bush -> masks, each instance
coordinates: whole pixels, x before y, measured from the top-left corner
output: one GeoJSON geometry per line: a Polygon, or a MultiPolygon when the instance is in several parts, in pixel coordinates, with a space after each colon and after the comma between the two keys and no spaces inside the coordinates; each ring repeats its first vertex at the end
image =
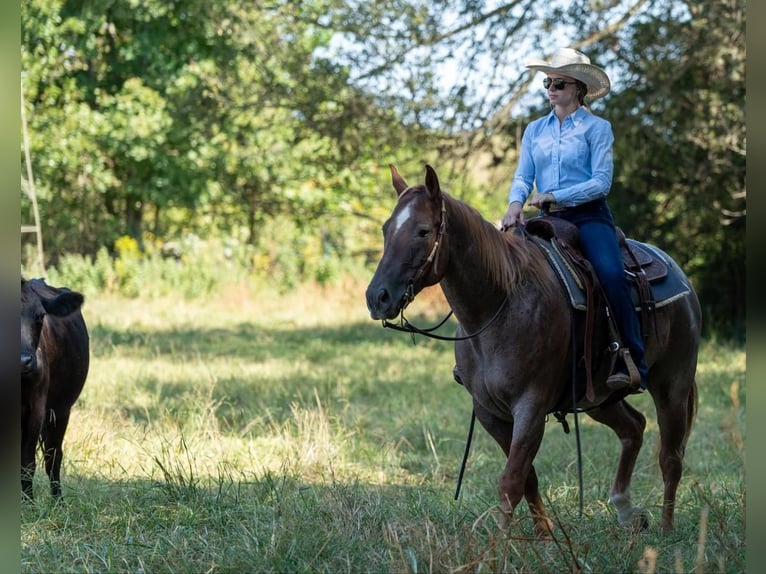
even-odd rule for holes
{"type": "Polygon", "coordinates": [[[281,292],[291,291],[301,283],[313,281],[323,285],[339,281],[343,274],[353,273],[358,265],[323,243],[321,237],[312,238],[287,221],[276,221],[265,225],[257,246],[248,245],[231,238],[203,240],[194,235],[189,235],[177,242],[168,242],[146,235],[143,250],[135,239],[125,236],[115,242],[113,256],[104,248],[100,249],[95,258],[77,254],[69,254],[61,257],[57,265],[48,269],[47,278],[51,285],[66,286],[82,292],[87,296],[99,293],[116,294],[130,298],[172,295],[188,299],[209,297],[227,285],[251,282],[267,285],[281,292]]]}

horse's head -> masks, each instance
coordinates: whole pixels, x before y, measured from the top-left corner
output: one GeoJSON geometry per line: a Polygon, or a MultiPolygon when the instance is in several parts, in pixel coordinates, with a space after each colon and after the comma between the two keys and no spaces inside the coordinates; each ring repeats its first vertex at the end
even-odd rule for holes
{"type": "Polygon", "coordinates": [[[383,225],[384,247],[382,257],[366,292],[367,305],[372,319],[391,319],[396,317],[423,288],[438,283],[443,275],[446,265],[445,227],[446,223],[445,201],[435,170],[430,166],[426,166],[425,185],[409,186],[391,164],[392,183],[399,199],[391,215],[383,225]]]}

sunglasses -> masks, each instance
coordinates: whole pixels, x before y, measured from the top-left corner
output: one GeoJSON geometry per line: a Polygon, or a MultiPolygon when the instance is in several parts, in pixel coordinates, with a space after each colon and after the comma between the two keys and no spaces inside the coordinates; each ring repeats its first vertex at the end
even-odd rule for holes
{"type": "Polygon", "coordinates": [[[571,84],[576,84],[576,81],[566,81],[560,78],[552,79],[546,77],[543,81],[544,88],[548,89],[552,86],[557,90],[564,90],[566,85],[571,84]]]}

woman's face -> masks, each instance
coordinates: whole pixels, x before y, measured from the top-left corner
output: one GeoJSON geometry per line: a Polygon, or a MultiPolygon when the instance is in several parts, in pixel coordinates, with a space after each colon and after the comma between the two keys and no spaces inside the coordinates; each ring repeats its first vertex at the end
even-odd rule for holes
{"type": "Polygon", "coordinates": [[[567,107],[578,102],[576,80],[571,77],[553,73],[549,73],[544,81],[548,94],[549,100],[552,105],[557,105],[563,107],[567,107]]]}

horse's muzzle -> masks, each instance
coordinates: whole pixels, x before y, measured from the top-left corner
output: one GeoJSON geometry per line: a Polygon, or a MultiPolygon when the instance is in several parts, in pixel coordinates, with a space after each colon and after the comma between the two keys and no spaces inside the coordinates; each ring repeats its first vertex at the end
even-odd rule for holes
{"type": "Polygon", "coordinates": [[[401,308],[400,301],[394,298],[385,287],[373,286],[371,283],[366,292],[367,305],[371,318],[375,320],[388,319],[393,319],[398,315],[401,308]]]}

